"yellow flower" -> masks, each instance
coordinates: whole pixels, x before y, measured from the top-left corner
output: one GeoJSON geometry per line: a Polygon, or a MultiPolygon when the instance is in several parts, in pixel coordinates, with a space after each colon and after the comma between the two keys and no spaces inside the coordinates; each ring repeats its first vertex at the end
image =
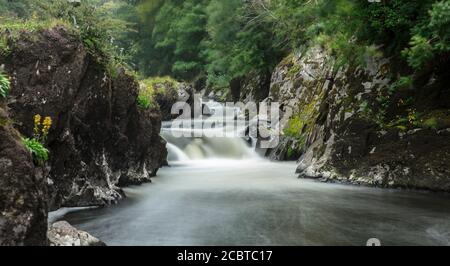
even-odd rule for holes
{"type": "Polygon", "coordinates": [[[38,114],[37,113],[34,117],[34,124],[38,126],[40,125],[41,121],[41,116],[38,114]]]}
{"type": "Polygon", "coordinates": [[[34,117],[34,129],[33,129],[35,137],[38,138],[39,138],[40,134],[41,116],[38,114],[36,114],[34,117]]]}
{"type": "Polygon", "coordinates": [[[45,117],[44,122],[43,120],[42,136],[43,140],[45,140],[49,133],[49,131],[52,125],[52,121],[51,117],[45,117]]]}
{"type": "Polygon", "coordinates": [[[50,129],[48,128],[50,128],[52,124],[52,120],[51,117],[45,117],[44,122],[43,121],[44,128],[50,129]]]}

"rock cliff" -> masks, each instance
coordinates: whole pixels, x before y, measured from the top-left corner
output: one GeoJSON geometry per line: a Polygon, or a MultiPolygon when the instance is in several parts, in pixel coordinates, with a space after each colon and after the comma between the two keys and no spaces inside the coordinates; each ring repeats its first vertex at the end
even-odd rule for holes
{"type": "Polygon", "coordinates": [[[268,151],[267,155],[274,160],[299,159],[298,174],[302,177],[382,187],[394,187],[423,189],[439,191],[450,191],[450,91],[447,85],[450,78],[450,72],[447,67],[448,57],[420,72],[412,73],[410,78],[399,78],[391,73],[398,73],[398,65],[385,58],[367,58],[366,67],[337,67],[334,63],[332,57],[323,50],[317,47],[300,54],[293,54],[284,59],[275,70],[272,76],[269,95],[265,101],[280,102],[283,114],[292,117],[284,127],[284,134],[277,148],[268,151]]]}
{"type": "Polygon", "coordinates": [[[0,64],[11,79],[11,91],[1,110],[0,140],[1,194],[1,204],[0,230],[2,230],[1,244],[44,244],[47,211],[65,207],[79,207],[114,203],[124,197],[120,186],[148,182],[156,173],[166,158],[167,153],[164,140],[160,137],[161,115],[158,110],[145,110],[137,107],[136,101],[139,87],[136,81],[123,70],[115,70],[103,63],[90,52],[79,38],[64,27],[56,27],[52,29],[32,32],[6,33],[10,53],[0,56],[0,64]],[[50,149],[50,160],[42,167],[34,167],[29,152],[21,146],[20,135],[32,138],[34,125],[33,117],[37,114],[52,117],[53,123],[45,145],[50,149]]]}
{"type": "Polygon", "coordinates": [[[12,121],[5,110],[4,104],[0,97],[0,246],[9,245],[21,246],[28,245],[45,245],[47,242],[46,238],[47,224],[46,225],[47,215],[46,188],[44,179],[42,175],[35,167],[30,154],[22,144],[20,135],[12,126],[12,121]]]}

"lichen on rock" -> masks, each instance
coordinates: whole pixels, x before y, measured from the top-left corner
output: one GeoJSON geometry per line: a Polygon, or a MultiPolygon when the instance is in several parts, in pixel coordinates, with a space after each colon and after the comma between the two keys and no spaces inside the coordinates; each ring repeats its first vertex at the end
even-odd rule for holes
{"type": "Polygon", "coordinates": [[[300,177],[314,178],[330,182],[342,182],[370,186],[424,189],[440,191],[450,191],[450,140],[447,129],[448,110],[450,110],[450,101],[439,96],[446,92],[445,82],[449,77],[448,68],[440,67],[415,75],[409,83],[414,84],[415,88],[396,92],[391,91],[396,82],[392,80],[392,63],[388,59],[368,57],[366,66],[336,66],[333,62],[333,57],[320,47],[313,47],[302,53],[292,54],[285,58],[273,72],[269,95],[265,102],[279,102],[282,108],[282,115],[290,118],[286,124],[282,125],[283,131],[279,145],[267,152],[267,156],[275,160],[286,160],[299,158],[297,172],[300,177]],[[408,98],[421,111],[413,112],[402,106],[402,98],[408,98]],[[404,117],[406,112],[408,124],[401,127],[389,121],[404,117]],[[388,106],[388,101],[393,102],[392,107],[388,106]],[[424,91],[428,91],[429,95],[424,95],[424,91]]]}

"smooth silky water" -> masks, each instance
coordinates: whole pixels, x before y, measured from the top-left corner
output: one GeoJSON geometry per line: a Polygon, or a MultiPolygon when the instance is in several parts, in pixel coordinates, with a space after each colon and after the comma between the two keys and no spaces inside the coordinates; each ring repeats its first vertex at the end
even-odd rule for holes
{"type": "Polygon", "coordinates": [[[64,218],[78,228],[87,231],[111,245],[365,245],[369,238],[379,238],[384,245],[450,245],[450,195],[444,194],[380,189],[322,183],[297,178],[295,174],[296,163],[273,163],[257,156],[249,143],[240,137],[220,138],[175,138],[169,123],[164,123],[162,135],[168,142],[170,167],[162,168],[151,184],[126,188],[127,199],[113,207],[68,213],[64,218]]]}

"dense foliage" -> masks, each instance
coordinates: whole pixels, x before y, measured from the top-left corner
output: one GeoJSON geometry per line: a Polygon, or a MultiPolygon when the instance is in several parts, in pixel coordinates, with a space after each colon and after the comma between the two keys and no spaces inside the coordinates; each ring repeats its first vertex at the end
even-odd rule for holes
{"type": "MultiPolygon", "coordinates": [[[[78,5],[65,0],[42,0],[38,1],[30,0],[20,0],[16,1],[0,0],[0,32],[20,30],[35,30],[50,27],[59,24],[64,24],[75,30],[80,36],[88,50],[100,61],[106,64],[111,64],[127,62],[131,62],[127,57],[130,53],[125,52],[125,48],[132,47],[133,36],[136,32],[132,21],[136,16],[132,14],[135,10],[133,6],[124,1],[118,0],[107,1],[99,0],[82,0],[78,5]]],[[[5,46],[4,41],[0,40],[0,51],[7,50],[5,46]]]]}
{"type": "Polygon", "coordinates": [[[138,106],[143,109],[155,109],[159,108],[157,101],[158,98],[163,97],[169,95],[173,92],[178,96],[177,88],[179,83],[173,79],[169,77],[155,77],[146,79],[140,81],[140,87],[138,99],[138,106]]]}
{"type": "Polygon", "coordinates": [[[58,18],[75,25],[80,31],[89,48],[102,51],[128,64],[144,76],[168,75],[190,81],[206,77],[210,86],[225,89],[233,79],[243,77],[250,73],[270,71],[287,53],[297,49],[306,49],[314,44],[320,44],[334,54],[339,64],[362,63],[366,54],[391,56],[408,63],[411,68],[421,68],[450,51],[450,0],[384,0],[380,1],[348,0],[206,0],[82,0],[80,6],[70,5],[66,0],[16,1],[0,0],[0,17],[18,17],[26,19],[58,18]]]}
{"type": "Polygon", "coordinates": [[[314,1],[304,0],[209,0],[165,1],[146,0],[139,2],[138,9],[142,6],[152,6],[140,11],[142,27],[146,29],[147,35],[140,35],[149,46],[140,46],[146,50],[139,53],[140,65],[147,75],[170,75],[184,79],[192,79],[200,75],[206,75],[210,85],[225,89],[233,78],[246,76],[253,71],[270,71],[287,52],[297,49],[304,49],[314,44],[319,44],[330,50],[337,57],[337,63],[362,63],[366,54],[392,56],[409,63],[412,68],[419,68],[443,54],[449,52],[450,47],[449,36],[450,0],[423,0],[419,1],[403,0],[394,0],[377,2],[353,0],[318,0],[314,1]]]}

